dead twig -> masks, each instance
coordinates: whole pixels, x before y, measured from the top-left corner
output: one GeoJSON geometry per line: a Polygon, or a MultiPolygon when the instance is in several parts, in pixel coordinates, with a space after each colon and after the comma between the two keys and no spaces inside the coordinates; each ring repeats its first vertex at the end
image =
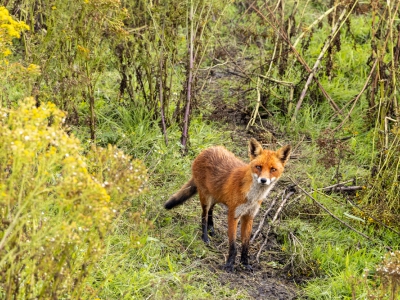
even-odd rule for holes
{"type": "Polygon", "coordinates": [[[339,186],[339,185],[335,187],[325,188],[324,187],[323,191],[328,192],[345,192],[361,190],[365,187],[361,186],[339,186]]]}
{"type": "Polygon", "coordinates": [[[282,201],[277,210],[273,218],[268,226],[265,239],[258,252],[256,256],[256,261],[259,262],[259,257],[268,240],[268,236],[273,224],[274,224],[283,208],[283,207],[287,201],[296,191],[293,187],[294,186],[292,186],[288,188],[288,193],[286,194],[285,192],[282,196],[282,201]]]}
{"type": "Polygon", "coordinates": [[[397,123],[398,121],[389,117],[386,116],[385,119],[384,127],[385,129],[385,133],[384,131],[385,137],[385,149],[389,149],[389,128],[388,121],[391,121],[397,123]]]}
{"type": "Polygon", "coordinates": [[[266,218],[268,214],[271,210],[275,204],[277,200],[284,192],[283,190],[271,203],[269,207],[265,212],[261,220],[257,229],[254,233],[250,241],[250,243],[253,243],[256,238],[261,231],[262,228],[264,224],[266,218]]]}
{"type": "Polygon", "coordinates": [[[343,186],[348,183],[353,182],[354,184],[354,179],[352,179],[344,182],[340,182],[336,184],[329,186],[318,189],[316,190],[322,190],[322,191],[331,189],[332,188],[340,186],[343,186]]]}
{"type": "Polygon", "coordinates": [[[258,115],[259,117],[259,110],[261,99],[261,95],[259,87],[260,83],[260,77],[258,77],[257,82],[257,87],[256,85],[257,93],[257,98],[256,105],[251,115],[250,121],[248,123],[246,127],[246,129],[247,131],[250,126],[253,126],[257,118],[258,115]]]}

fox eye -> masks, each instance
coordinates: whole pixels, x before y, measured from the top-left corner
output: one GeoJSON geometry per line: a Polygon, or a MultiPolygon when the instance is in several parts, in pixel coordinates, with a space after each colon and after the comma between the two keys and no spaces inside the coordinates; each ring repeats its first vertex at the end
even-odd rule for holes
{"type": "Polygon", "coordinates": [[[256,168],[257,170],[261,171],[262,167],[259,165],[257,165],[256,168]]]}
{"type": "Polygon", "coordinates": [[[272,173],[278,170],[274,168],[271,168],[270,172],[272,172],[272,173]]]}

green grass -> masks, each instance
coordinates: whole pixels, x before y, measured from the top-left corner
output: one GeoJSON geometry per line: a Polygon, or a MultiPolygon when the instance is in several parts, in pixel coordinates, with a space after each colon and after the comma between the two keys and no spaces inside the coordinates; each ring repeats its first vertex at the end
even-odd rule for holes
{"type": "MultiPolygon", "coordinates": [[[[195,198],[188,204],[170,213],[163,210],[163,203],[189,178],[191,161],[204,148],[217,144],[226,144],[231,150],[235,148],[229,140],[229,133],[221,133],[214,124],[207,124],[199,117],[192,120],[191,133],[191,147],[188,155],[184,157],[180,155],[179,136],[177,128],[170,128],[168,132],[170,145],[166,146],[160,132],[152,129],[151,120],[144,121],[147,132],[145,141],[135,144],[134,136],[128,136],[123,145],[132,144],[132,148],[126,147],[139,158],[143,159],[148,167],[150,180],[147,191],[141,196],[132,200],[132,210],[121,218],[108,238],[107,254],[99,266],[93,279],[93,286],[97,289],[99,298],[115,299],[148,297],[160,300],[166,294],[175,299],[184,297],[189,299],[247,297],[246,291],[232,289],[221,285],[215,275],[202,264],[202,260],[214,255],[201,241],[199,226],[200,210],[195,198]]],[[[384,246],[371,243],[345,227],[321,211],[321,215],[314,220],[314,216],[299,219],[285,220],[277,229],[282,238],[282,251],[297,263],[299,269],[303,268],[303,275],[311,276],[309,281],[302,287],[309,299],[351,299],[354,292],[360,300],[366,296],[370,287],[374,285],[374,278],[363,279],[364,269],[374,269],[385,252],[384,246]],[[298,240],[297,244],[288,237],[290,231],[298,240]]],[[[321,121],[318,110],[313,107],[303,109],[295,129],[291,135],[293,145],[305,135],[311,137],[311,143],[301,143],[299,148],[302,158],[300,162],[293,161],[288,167],[289,174],[310,182],[313,187],[322,187],[335,182],[332,178],[335,172],[335,167],[327,170],[318,162],[319,154],[314,141],[327,124],[321,121]]],[[[342,166],[343,180],[365,176],[365,169],[359,166],[360,161],[366,164],[371,154],[368,147],[370,139],[369,133],[354,136],[348,142],[355,155],[347,157],[342,166]]],[[[325,197],[317,195],[317,199],[338,216],[358,229],[398,247],[395,237],[384,231],[380,231],[357,221],[347,219],[343,213],[353,214],[352,208],[340,197],[325,197]]],[[[114,123],[105,118],[104,123],[100,123],[104,131],[121,132],[120,137],[134,128],[137,121],[131,115],[118,113],[118,117],[125,120],[114,123]]]]}
{"type": "Polygon", "coordinates": [[[164,299],[167,294],[169,299],[207,299],[211,298],[232,299],[246,298],[246,292],[233,289],[218,282],[216,276],[201,261],[212,254],[199,237],[200,220],[199,205],[195,204],[196,199],[186,208],[167,212],[163,207],[164,202],[189,178],[191,162],[194,156],[203,149],[216,144],[231,145],[228,140],[229,132],[219,132],[213,124],[208,125],[199,117],[192,120],[190,129],[191,145],[188,155],[183,157],[180,152],[178,128],[168,129],[169,145],[165,145],[164,139],[158,128],[153,128],[151,119],[138,120],[135,116],[121,109],[101,119],[100,126],[103,132],[116,132],[116,138],[129,151],[144,161],[148,168],[149,184],[144,194],[132,200],[132,207],[113,225],[113,229],[107,238],[106,253],[88,284],[100,299],[141,299],[145,298],[164,299]],[[145,139],[137,138],[128,132],[137,131],[137,124],[144,126],[145,139]]]}
{"type": "Polygon", "coordinates": [[[107,253],[98,267],[92,283],[99,290],[97,296],[102,299],[124,299],[141,298],[164,299],[167,294],[169,299],[206,299],[213,298],[230,299],[239,295],[246,295],[219,284],[215,274],[211,273],[202,262],[202,258],[208,255],[208,250],[199,237],[198,214],[185,215],[180,221],[172,220],[161,208],[163,201],[159,199],[154,199],[154,195],[159,195],[160,191],[152,191],[141,197],[147,206],[153,202],[154,207],[147,212],[143,212],[140,218],[145,218],[154,214],[154,210],[160,211],[147,227],[138,228],[132,220],[132,214],[136,213],[136,208],[122,218],[115,226],[113,233],[109,236],[107,246],[107,253]]]}

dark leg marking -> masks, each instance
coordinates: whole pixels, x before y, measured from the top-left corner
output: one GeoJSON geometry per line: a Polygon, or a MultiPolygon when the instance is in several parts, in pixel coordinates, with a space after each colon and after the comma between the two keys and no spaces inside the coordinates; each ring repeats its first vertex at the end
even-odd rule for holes
{"type": "Polygon", "coordinates": [[[207,226],[208,228],[208,210],[206,205],[202,205],[202,240],[207,244],[211,243],[208,237],[207,226]]]}
{"type": "Polygon", "coordinates": [[[215,234],[213,218],[213,213],[214,205],[212,205],[209,210],[208,213],[208,219],[207,228],[210,236],[214,236],[215,234]]]}

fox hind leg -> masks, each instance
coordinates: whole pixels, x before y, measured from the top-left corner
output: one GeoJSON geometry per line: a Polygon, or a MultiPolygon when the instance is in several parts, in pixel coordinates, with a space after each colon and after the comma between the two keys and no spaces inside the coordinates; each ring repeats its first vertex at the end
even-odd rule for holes
{"type": "Polygon", "coordinates": [[[213,211],[215,204],[212,204],[208,212],[208,216],[207,227],[208,232],[210,236],[214,236],[215,234],[213,218],[213,211]]]}
{"type": "MultiPolygon", "coordinates": [[[[202,216],[201,220],[202,228],[202,240],[207,244],[211,243],[210,242],[208,235],[208,229],[209,223],[208,225],[209,216],[210,206],[206,198],[203,194],[199,192],[199,194],[202,210],[202,216]]],[[[212,208],[211,210],[211,215],[212,213],[212,208]]]]}

